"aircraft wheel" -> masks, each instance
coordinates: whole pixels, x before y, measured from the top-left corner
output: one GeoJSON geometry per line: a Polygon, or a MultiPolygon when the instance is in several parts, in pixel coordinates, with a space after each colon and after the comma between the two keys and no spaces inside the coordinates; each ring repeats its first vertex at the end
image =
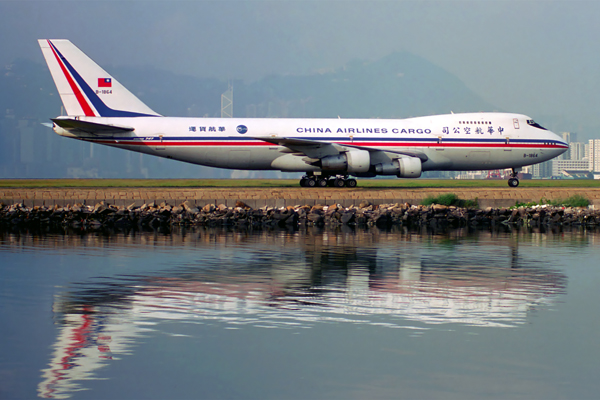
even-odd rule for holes
{"type": "Polygon", "coordinates": [[[508,181],[508,185],[511,187],[518,187],[519,183],[519,180],[516,178],[510,178],[508,181]]]}
{"type": "Polygon", "coordinates": [[[345,185],[345,181],[342,179],[336,178],[334,181],[334,186],[337,187],[344,187],[345,185]]]}
{"type": "Polygon", "coordinates": [[[326,187],[327,185],[327,179],[323,178],[319,178],[316,182],[316,185],[319,187],[326,187]]]}
{"type": "Polygon", "coordinates": [[[357,180],[355,179],[348,179],[346,182],[346,186],[352,188],[357,186],[357,180]]]}
{"type": "Polygon", "coordinates": [[[307,179],[306,178],[302,178],[300,181],[300,186],[302,187],[306,187],[306,183],[307,179]]]}
{"type": "Polygon", "coordinates": [[[313,178],[308,178],[305,183],[305,187],[315,187],[316,185],[316,180],[313,178]]]}

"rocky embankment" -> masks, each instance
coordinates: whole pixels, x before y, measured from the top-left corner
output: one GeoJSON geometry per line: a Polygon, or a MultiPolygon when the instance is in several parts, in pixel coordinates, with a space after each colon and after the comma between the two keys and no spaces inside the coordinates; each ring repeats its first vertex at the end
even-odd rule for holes
{"type": "Polygon", "coordinates": [[[254,209],[239,201],[235,207],[208,205],[198,208],[185,202],[176,206],[165,204],[145,204],[140,207],[118,207],[101,203],[92,206],[79,204],[65,207],[25,207],[21,204],[0,205],[0,229],[32,228],[41,229],[72,228],[86,230],[116,229],[120,230],[139,229],[154,229],[181,226],[231,227],[259,229],[279,227],[295,228],[303,226],[326,226],[333,227],[342,225],[387,228],[395,225],[413,228],[429,227],[435,229],[448,229],[464,227],[483,228],[505,225],[538,227],[543,226],[596,226],[600,224],[600,212],[586,208],[566,208],[546,206],[524,207],[513,209],[500,208],[476,209],[438,205],[426,206],[403,204],[387,204],[375,205],[365,202],[346,208],[336,205],[297,206],[277,209],[270,207],[254,209]]]}

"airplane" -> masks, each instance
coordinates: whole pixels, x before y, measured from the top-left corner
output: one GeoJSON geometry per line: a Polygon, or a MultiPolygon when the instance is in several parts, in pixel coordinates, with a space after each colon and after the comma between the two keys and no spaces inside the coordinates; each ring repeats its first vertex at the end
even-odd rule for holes
{"type": "Polygon", "coordinates": [[[525,166],[549,160],[565,152],[569,146],[558,135],[544,128],[528,116],[520,114],[490,112],[437,115],[402,119],[212,118],[165,117],[152,110],[78,48],[68,40],[39,39],[39,44],[60,96],[67,115],[51,119],[53,130],[62,136],[210,167],[250,170],[271,170],[306,173],[299,182],[302,187],[354,187],[358,184],[354,177],[396,176],[400,178],[419,178],[424,171],[453,171],[513,169],[507,185],[514,188],[520,184],[517,175],[525,166]]]}

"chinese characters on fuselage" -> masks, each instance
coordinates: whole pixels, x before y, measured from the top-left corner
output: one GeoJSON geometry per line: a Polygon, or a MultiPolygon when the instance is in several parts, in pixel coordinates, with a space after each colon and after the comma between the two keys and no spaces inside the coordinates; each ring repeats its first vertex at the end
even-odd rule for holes
{"type": "Polygon", "coordinates": [[[210,126],[212,127],[201,126],[195,127],[197,126],[190,126],[189,128],[189,132],[225,132],[227,128],[220,126],[222,127],[218,127],[210,126]]]}
{"type": "MultiPolygon", "coordinates": [[[[380,127],[376,128],[326,128],[304,127],[295,128],[297,133],[315,133],[360,134],[386,134],[390,133],[395,134],[430,134],[434,133],[432,129],[426,128],[384,128],[380,127]]],[[[472,134],[481,135],[488,133],[491,135],[497,132],[502,135],[505,130],[502,126],[494,127],[490,125],[486,127],[479,126],[475,127],[463,126],[465,127],[450,127],[446,126],[441,128],[441,133],[446,135],[453,134],[472,134]]],[[[212,126],[189,126],[188,132],[226,132],[226,128],[222,126],[218,127],[212,126]]]]}
{"type": "MultiPolygon", "coordinates": [[[[460,133],[469,134],[484,134],[486,133],[482,127],[470,128],[472,127],[462,127],[464,128],[456,127],[442,127],[442,134],[450,134],[451,132],[455,134],[462,134],[460,133]]],[[[491,125],[487,127],[486,131],[491,135],[496,131],[502,135],[505,129],[501,126],[497,127],[496,130],[491,125]]]]}

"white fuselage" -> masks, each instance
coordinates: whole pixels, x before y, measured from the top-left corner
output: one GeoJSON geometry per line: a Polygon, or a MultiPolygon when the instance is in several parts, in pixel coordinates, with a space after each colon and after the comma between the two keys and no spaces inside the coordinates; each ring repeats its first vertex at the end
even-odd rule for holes
{"type": "Polygon", "coordinates": [[[78,119],[101,124],[134,127],[132,132],[96,135],[79,133],[75,135],[55,125],[54,129],[58,134],[92,142],[211,167],[256,170],[279,170],[291,172],[320,171],[319,167],[302,161],[303,157],[286,146],[270,143],[260,139],[270,137],[315,141],[371,151],[371,164],[387,163],[399,154],[422,154],[422,170],[476,170],[518,168],[552,159],[566,151],[569,147],[559,136],[540,127],[525,115],[504,113],[466,113],[399,119],[271,119],[148,117],[78,117],[78,119]]]}

